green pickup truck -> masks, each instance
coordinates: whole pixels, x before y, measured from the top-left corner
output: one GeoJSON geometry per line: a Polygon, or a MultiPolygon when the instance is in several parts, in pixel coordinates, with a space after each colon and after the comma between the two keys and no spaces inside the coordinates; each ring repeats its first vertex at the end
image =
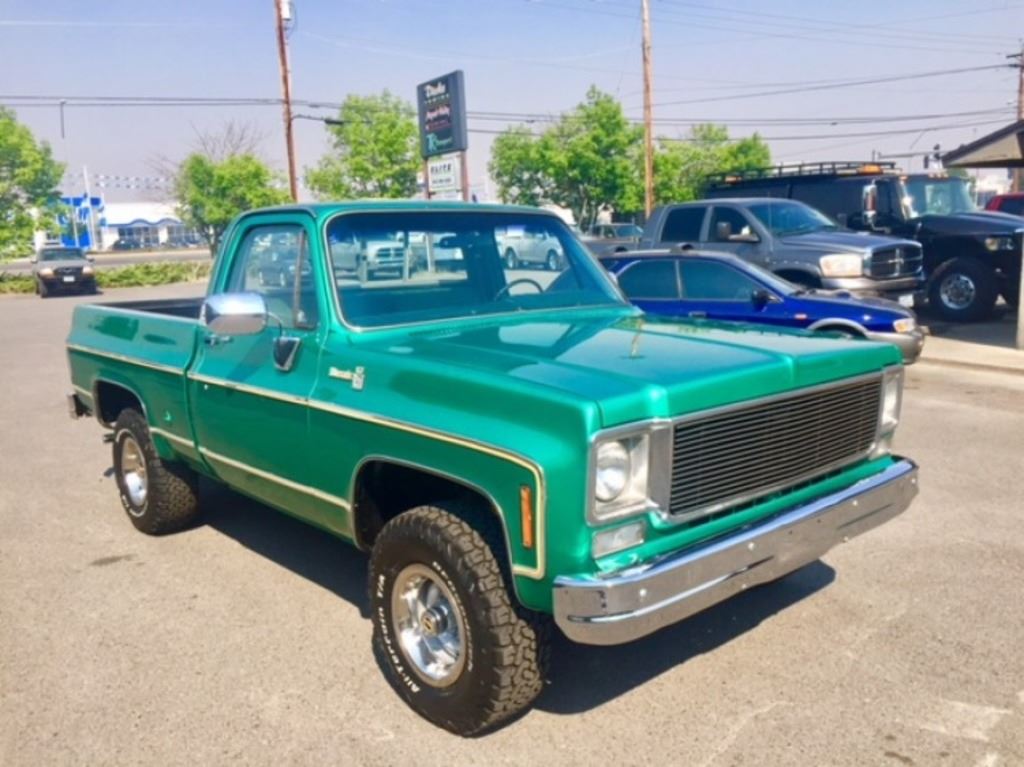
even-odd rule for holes
{"type": "Polygon", "coordinates": [[[552,624],[577,643],[626,643],[814,561],[834,546],[906,510],[917,490],[917,466],[889,452],[901,405],[903,373],[896,347],[704,321],[672,322],[645,316],[624,300],[616,285],[558,217],[530,208],[406,201],[300,205],[250,211],[226,231],[205,298],[76,306],[67,345],[73,389],[68,401],[72,416],[92,415],[111,433],[114,471],[122,505],[138,530],[158,535],[191,526],[198,518],[197,478],[201,475],[331,532],[370,553],[369,592],[375,654],[393,687],[421,716],[465,736],[493,728],[529,706],[542,689],[552,624]],[[529,229],[559,242],[558,270],[529,270],[502,257],[503,233],[529,229]],[[390,272],[338,266],[335,254],[382,241],[394,242],[400,255],[390,272]],[[461,256],[459,270],[438,270],[422,243],[461,256]],[[261,277],[270,263],[291,265],[272,281],[261,277]]]}

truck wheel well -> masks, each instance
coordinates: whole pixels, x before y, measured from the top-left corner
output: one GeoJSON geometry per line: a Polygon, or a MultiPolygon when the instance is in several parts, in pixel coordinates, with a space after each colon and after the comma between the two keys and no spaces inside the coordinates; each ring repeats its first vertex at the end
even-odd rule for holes
{"type": "Polygon", "coordinates": [[[94,388],[95,408],[97,417],[103,425],[110,426],[115,422],[122,411],[129,408],[133,408],[144,414],[144,407],[136,394],[123,386],[105,381],[97,381],[94,388]]]}
{"type": "MultiPolygon", "coordinates": [[[[386,523],[398,515],[415,507],[447,501],[457,501],[464,507],[497,517],[498,513],[492,500],[478,489],[426,469],[386,460],[369,460],[360,467],[354,484],[353,529],[357,545],[368,550],[372,547],[377,535],[386,523]]],[[[499,557],[506,552],[495,552],[499,557]]]]}

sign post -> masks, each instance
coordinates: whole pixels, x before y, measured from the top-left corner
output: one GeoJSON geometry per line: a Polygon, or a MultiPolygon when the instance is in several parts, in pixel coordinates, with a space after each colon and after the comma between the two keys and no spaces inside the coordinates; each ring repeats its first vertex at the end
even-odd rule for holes
{"type": "Polygon", "coordinates": [[[425,161],[426,196],[430,200],[436,194],[469,200],[468,167],[466,161],[468,142],[466,120],[464,78],[461,69],[420,84],[417,88],[417,101],[421,147],[421,153],[425,161]],[[435,163],[431,158],[440,158],[435,163]]]}

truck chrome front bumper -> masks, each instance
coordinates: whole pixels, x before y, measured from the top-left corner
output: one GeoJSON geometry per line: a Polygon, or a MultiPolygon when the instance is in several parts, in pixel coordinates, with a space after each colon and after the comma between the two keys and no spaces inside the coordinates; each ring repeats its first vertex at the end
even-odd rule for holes
{"type": "Polygon", "coordinates": [[[560,576],[554,581],[554,618],[565,635],[576,642],[599,645],[618,644],[634,640],[690,616],[728,598],[749,587],[772,581],[816,560],[834,546],[873,528],[904,512],[917,492],[917,465],[902,458],[881,472],[849,487],[720,538],[608,576],[560,576]]]}

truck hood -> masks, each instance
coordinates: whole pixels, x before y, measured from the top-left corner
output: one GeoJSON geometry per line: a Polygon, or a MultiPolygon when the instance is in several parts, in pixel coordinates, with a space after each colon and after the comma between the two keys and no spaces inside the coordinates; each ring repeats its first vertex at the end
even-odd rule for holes
{"type": "Polygon", "coordinates": [[[849,231],[821,231],[782,237],[778,240],[785,246],[832,253],[854,253],[861,254],[867,251],[897,246],[915,248],[919,247],[917,243],[911,240],[899,240],[889,237],[849,231]]]}
{"type": "Polygon", "coordinates": [[[1024,221],[1021,217],[992,211],[977,211],[977,212],[946,215],[925,215],[910,221],[924,233],[954,235],[1011,235],[1024,228],[1024,221]]]}
{"type": "Polygon", "coordinates": [[[486,377],[497,395],[514,387],[541,388],[597,404],[604,427],[652,417],[668,417],[879,370],[901,360],[896,348],[885,344],[824,338],[798,332],[774,332],[761,326],[705,322],[679,322],[644,316],[623,316],[620,312],[614,316],[524,320],[426,332],[407,337],[409,358],[433,367],[437,375],[451,376],[452,387],[469,378],[486,377]]]}

